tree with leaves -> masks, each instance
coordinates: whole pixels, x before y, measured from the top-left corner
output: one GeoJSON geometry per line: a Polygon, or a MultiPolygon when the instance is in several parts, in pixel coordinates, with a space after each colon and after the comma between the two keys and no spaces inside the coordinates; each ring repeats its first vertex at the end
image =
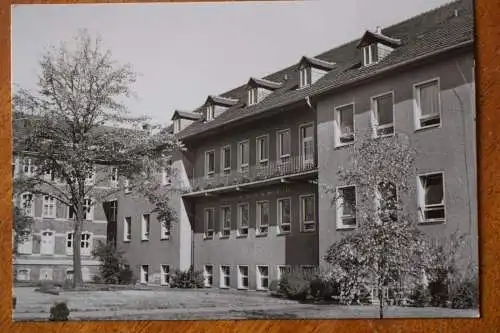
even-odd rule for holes
{"type": "Polygon", "coordinates": [[[386,289],[412,279],[420,279],[430,259],[428,256],[430,244],[427,237],[417,228],[415,219],[406,207],[404,199],[414,191],[413,180],[416,174],[414,160],[415,153],[410,146],[407,138],[400,134],[386,137],[374,138],[371,131],[361,141],[352,147],[351,159],[347,167],[339,169],[337,180],[339,185],[355,186],[355,193],[338,191],[330,185],[326,185],[326,192],[330,194],[333,204],[342,206],[344,210],[350,210],[355,219],[357,227],[346,236],[331,246],[324,257],[325,261],[332,265],[332,269],[342,285],[343,299],[353,299],[357,292],[366,286],[377,291],[379,306],[379,317],[383,318],[386,289]]]}
{"type": "MultiPolygon", "coordinates": [[[[160,178],[171,177],[168,156],[183,147],[165,128],[150,125],[147,117],[132,116],[126,105],[126,100],[133,95],[132,86],[136,80],[136,75],[130,64],[120,64],[113,59],[110,50],[104,50],[101,39],[92,37],[83,29],[77,33],[72,41],[53,47],[41,57],[37,91],[20,89],[13,94],[13,120],[24,123],[22,133],[14,133],[14,151],[24,162],[21,174],[15,179],[14,193],[30,192],[34,195],[47,196],[70,208],[73,218],[73,239],[80,240],[85,215],[90,207],[103,202],[110,196],[123,189],[122,185],[115,188],[104,188],[99,185],[108,180],[112,172],[118,177],[126,177],[128,181],[127,187],[139,192],[153,203],[159,220],[170,222],[175,217],[169,204],[170,182],[165,182],[160,178]]],[[[82,285],[80,249],[80,242],[76,240],[73,244],[73,287],[82,285]]]]}

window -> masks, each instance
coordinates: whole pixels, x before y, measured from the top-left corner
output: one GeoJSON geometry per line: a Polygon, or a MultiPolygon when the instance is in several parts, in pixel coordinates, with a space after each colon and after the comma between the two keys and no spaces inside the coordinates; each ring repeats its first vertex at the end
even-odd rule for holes
{"type": "Polygon", "coordinates": [[[267,163],[269,159],[269,139],[268,135],[263,135],[265,136],[261,136],[256,139],[256,151],[257,161],[261,164],[267,163]]]}
{"type": "Polygon", "coordinates": [[[125,217],[124,222],[124,241],[130,241],[131,239],[131,221],[132,223],[131,217],[125,217]]]}
{"type": "Polygon", "coordinates": [[[93,185],[95,181],[95,177],[96,173],[95,171],[95,167],[93,167],[88,170],[85,180],[85,184],[88,185],[93,185]]]}
{"type": "Polygon", "coordinates": [[[112,187],[117,187],[118,183],[118,168],[114,167],[112,167],[111,170],[110,179],[110,183],[112,187]]]}
{"type": "Polygon", "coordinates": [[[214,119],[215,117],[215,110],[213,105],[208,105],[206,108],[206,121],[210,121],[214,119]]]}
{"type": "Polygon", "coordinates": [[[130,180],[126,178],[125,180],[124,178],[124,193],[127,194],[131,193],[132,192],[132,188],[130,184],[130,180]]]}
{"type": "Polygon", "coordinates": [[[248,91],[248,104],[249,106],[254,104],[258,103],[258,88],[254,87],[255,88],[250,88],[248,91]]]}
{"type": "Polygon", "coordinates": [[[28,230],[22,230],[24,231],[20,231],[20,236],[19,234],[20,239],[19,243],[17,245],[17,252],[20,254],[32,254],[33,243],[32,236],[31,232],[28,230]]]}
{"type": "Polygon", "coordinates": [[[269,287],[269,267],[267,266],[257,266],[256,276],[257,282],[257,290],[267,290],[269,287]]]}
{"type": "Polygon", "coordinates": [[[207,239],[213,239],[214,229],[215,212],[215,208],[208,208],[206,209],[205,210],[205,229],[204,238],[207,239]]]}
{"type": "MultiPolygon", "coordinates": [[[[91,240],[91,233],[87,232],[82,232],[81,235],[80,247],[80,251],[81,255],[86,256],[90,256],[91,254],[92,245],[91,240]]],[[[66,234],[66,254],[68,255],[72,255],[73,253],[73,247],[74,233],[71,232],[66,234]]]]}
{"type": "Polygon", "coordinates": [[[363,52],[363,62],[365,66],[373,64],[379,61],[378,52],[378,47],[377,43],[373,43],[362,48],[363,52]]]}
{"type": "Polygon", "coordinates": [[[440,90],[439,85],[438,79],[416,85],[415,88],[415,98],[416,116],[417,124],[416,122],[417,129],[440,125],[440,98],[439,94],[440,90]]]}
{"type": "Polygon", "coordinates": [[[108,221],[109,222],[116,222],[117,220],[118,201],[116,200],[111,200],[106,202],[105,203],[105,214],[108,221]]]}
{"type": "Polygon", "coordinates": [[[174,130],[174,134],[180,132],[181,128],[181,119],[179,118],[173,121],[174,130]]]}
{"type": "Polygon", "coordinates": [[[56,216],[56,200],[54,197],[47,195],[46,194],[43,198],[43,204],[42,217],[47,218],[55,218],[56,216]]]}
{"type": "Polygon", "coordinates": [[[249,142],[250,141],[247,140],[240,142],[238,146],[238,164],[240,172],[246,171],[248,170],[249,160],[249,142]]]}
{"type": "Polygon", "coordinates": [[[142,215],[141,226],[141,240],[145,241],[149,240],[150,230],[150,214],[144,214],[142,215]]]}
{"type": "Polygon", "coordinates": [[[170,238],[170,226],[166,224],[168,223],[165,221],[164,220],[161,224],[161,234],[160,238],[161,240],[165,240],[170,238]]]}
{"type": "Polygon", "coordinates": [[[439,222],[444,221],[445,217],[444,190],[444,180],[443,173],[436,173],[419,176],[419,200],[420,222],[439,222]]]}
{"type": "Polygon", "coordinates": [[[227,147],[223,147],[221,153],[221,163],[223,167],[223,171],[226,173],[230,171],[231,167],[231,150],[230,146],[225,146],[227,147]]]}
{"type": "MultiPolygon", "coordinates": [[[[93,204],[92,199],[88,198],[84,198],[83,209],[83,219],[86,220],[92,220],[93,218],[93,204]]],[[[69,207],[68,217],[71,219],[77,218],[76,217],[75,211],[73,207],[69,207]]]]}
{"type": "Polygon", "coordinates": [[[213,265],[205,265],[203,274],[204,276],[204,287],[212,287],[213,283],[213,265]]]}
{"type": "Polygon", "coordinates": [[[26,268],[21,268],[17,270],[16,275],[16,279],[19,281],[29,281],[30,279],[30,269],[26,268]]]}
{"type": "Polygon", "coordinates": [[[34,175],[35,169],[34,163],[32,163],[32,159],[28,158],[24,158],[22,162],[22,169],[25,176],[30,177],[34,175]]]}
{"type": "Polygon", "coordinates": [[[43,176],[44,180],[49,181],[54,181],[55,179],[55,172],[52,171],[52,170],[49,170],[45,171],[45,172],[43,176]]]}
{"type": "Polygon", "coordinates": [[[54,254],[55,246],[55,236],[54,232],[50,231],[43,231],[41,234],[41,239],[40,244],[41,242],[40,249],[40,254],[45,255],[50,255],[54,254]]]}
{"type": "Polygon", "coordinates": [[[248,235],[249,221],[249,204],[245,203],[241,204],[238,204],[238,232],[238,236],[242,237],[246,237],[248,235]]]}
{"type": "Polygon", "coordinates": [[[68,255],[72,255],[73,253],[73,233],[67,233],[66,240],[66,254],[68,255]]]}
{"type": "Polygon", "coordinates": [[[347,105],[336,108],[336,144],[337,146],[346,144],[354,142],[354,104],[347,105]]]}
{"type": "Polygon", "coordinates": [[[317,267],[313,265],[301,265],[300,267],[302,271],[306,273],[313,274],[317,272],[317,267]]]}
{"type": "Polygon", "coordinates": [[[248,277],[249,275],[248,266],[238,266],[238,289],[248,289],[249,285],[249,281],[248,277]]]}
{"type": "Polygon", "coordinates": [[[223,288],[229,288],[230,286],[230,266],[222,265],[220,268],[220,287],[223,288]]]}
{"type": "Polygon", "coordinates": [[[147,284],[149,281],[149,266],[147,265],[142,265],[140,269],[140,283],[145,284],[147,284]]]}
{"type": "Polygon", "coordinates": [[[291,267],[288,265],[280,265],[278,266],[277,275],[277,280],[280,281],[282,277],[286,274],[290,273],[291,271],[291,267]]]}
{"type": "Polygon", "coordinates": [[[278,199],[278,223],[279,233],[287,233],[291,232],[291,202],[290,198],[280,198],[282,199],[278,199]]]}
{"type": "Polygon", "coordinates": [[[257,225],[257,234],[263,235],[267,234],[269,226],[269,202],[267,201],[261,201],[256,203],[257,225]]]}
{"type": "Polygon", "coordinates": [[[212,149],[212,151],[209,151],[205,152],[205,174],[206,176],[210,176],[214,174],[215,172],[215,153],[212,149]]]}
{"type": "Polygon", "coordinates": [[[231,224],[231,208],[228,206],[224,206],[222,207],[221,208],[221,232],[220,237],[228,237],[230,236],[231,224]]]}
{"type": "Polygon", "coordinates": [[[389,135],[394,134],[394,110],[393,93],[388,93],[383,95],[374,97],[372,99],[372,115],[374,134],[377,137],[389,135]]]}
{"type": "Polygon", "coordinates": [[[346,186],[344,187],[339,187],[337,190],[338,199],[337,206],[337,228],[351,228],[356,227],[356,199],[355,186],[346,186]]]}
{"type": "Polygon", "coordinates": [[[160,284],[163,285],[168,285],[170,282],[170,269],[169,265],[163,264],[162,266],[161,264],[160,284]]]}
{"type": "Polygon", "coordinates": [[[311,71],[309,67],[302,67],[299,71],[299,88],[301,88],[309,86],[311,83],[311,71]]]}
{"type": "Polygon", "coordinates": [[[41,268],[39,272],[39,280],[43,280],[47,281],[48,280],[52,280],[53,278],[53,270],[50,268],[41,268]]]}
{"type": "Polygon", "coordinates": [[[315,231],[315,206],[314,195],[308,195],[306,196],[301,196],[300,199],[301,220],[302,224],[302,231],[315,231]]]}
{"type": "Polygon", "coordinates": [[[21,196],[21,210],[23,210],[25,216],[34,216],[34,212],[33,195],[30,193],[23,193],[21,196]]]}
{"type": "Polygon", "coordinates": [[[278,131],[277,136],[277,154],[280,162],[284,163],[285,162],[289,161],[290,153],[291,151],[290,132],[287,128],[287,130],[278,131]]]}
{"type": "Polygon", "coordinates": [[[308,124],[300,126],[300,153],[301,157],[302,167],[308,167],[314,165],[314,145],[315,147],[314,140],[314,128],[313,124],[308,124]]]}

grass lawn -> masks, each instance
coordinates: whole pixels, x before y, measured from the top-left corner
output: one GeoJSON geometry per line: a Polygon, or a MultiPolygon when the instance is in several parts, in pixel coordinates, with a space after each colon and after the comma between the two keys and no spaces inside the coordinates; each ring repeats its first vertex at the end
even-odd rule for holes
{"type": "MultiPolygon", "coordinates": [[[[90,291],[63,292],[59,295],[52,295],[35,292],[33,287],[15,287],[14,292],[17,297],[17,305],[13,315],[13,320],[48,320],[50,306],[56,301],[66,301],[71,311],[70,319],[101,320],[125,320],[222,319],[273,319],[316,318],[378,318],[378,308],[374,306],[350,306],[301,304],[294,301],[269,297],[266,293],[211,290],[182,290],[168,289],[146,290],[90,291]]],[[[459,310],[435,308],[413,308],[391,307],[386,310],[387,317],[478,317],[478,310],[459,310]]]]}

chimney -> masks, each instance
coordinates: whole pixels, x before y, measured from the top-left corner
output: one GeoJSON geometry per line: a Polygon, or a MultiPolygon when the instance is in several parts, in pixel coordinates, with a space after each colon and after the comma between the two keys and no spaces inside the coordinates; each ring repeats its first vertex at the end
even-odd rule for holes
{"type": "Polygon", "coordinates": [[[377,26],[375,31],[377,34],[381,34],[381,30],[380,26],[377,26]]]}

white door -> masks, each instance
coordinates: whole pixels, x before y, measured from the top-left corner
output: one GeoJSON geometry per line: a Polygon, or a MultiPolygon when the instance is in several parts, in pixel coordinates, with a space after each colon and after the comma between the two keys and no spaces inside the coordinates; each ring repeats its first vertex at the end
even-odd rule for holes
{"type": "Polygon", "coordinates": [[[43,231],[41,237],[41,244],[40,253],[44,255],[49,255],[54,254],[55,243],[54,234],[52,231],[43,231]]]}

